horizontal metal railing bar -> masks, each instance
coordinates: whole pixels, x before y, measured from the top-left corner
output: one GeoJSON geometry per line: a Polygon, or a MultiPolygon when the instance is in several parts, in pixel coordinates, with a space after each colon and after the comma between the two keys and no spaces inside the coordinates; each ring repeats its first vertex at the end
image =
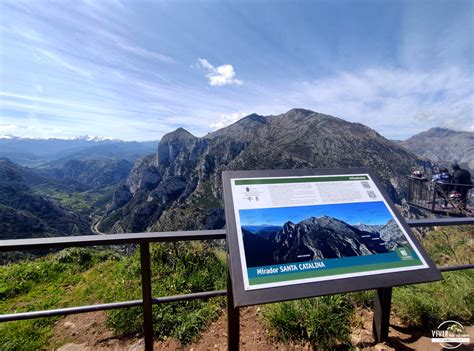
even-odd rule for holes
{"type": "Polygon", "coordinates": [[[110,245],[116,245],[146,242],[164,242],[183,241],[226,239],[226,230],[199,230],[197,231],[164,232],[129,233],[125,234],[90,235],[76,236],[69,236],[26,239],[0,240],[0,252],[23,250],[29,250],[83,246],[110,245]]]}
{"type": "MultiPolygon", "coordinates": [[[[146,242],[159,242],[182,241],[207,240],[226,239],[226,229],[219,230],[204,230],[192,231],[170,232],[155,232],[139,233],[117,234],[75,236],[50,237],[46,238],[22,239],[0,240],[0,252],[23,250],[28,250],[71,247],[78,246],[116,245],[146,242]]],[[[465,217],[461,218],[437,218],[406,220],[407,224],[411,227],[419,227],[442,226],[465,225],[474,224],[474,217],[465,217]]]]}
{"type": "Polygon", "coordinates": [[[185,301],[197,299],[205,299],[222,296],[227,296],[227,290],[218,290],[216,291],[200,292],[196,293],[180,295],[169,296],[156,298],[152,298],[152,303],[155,304],[174,302],[185,301]]]}
{"type": "MultiPolygon", "coordinates": [[[[474,217],[461,217],[457,218],[426,218],[420,219],[406,220],[407,224],[411,227],[423,227],[442,226],[446,226],[467,225],[474,224],[474,217]]],[[[0,243],[1,246],[1,240],[0,243]]]]}
{"type": "Polygon", "coordinates": [[[10,321],[31,319],[58,316],[91,312],[114,309],[130,307],[141,306],[144,302],[141,300],[132,300],[130,301],[118,302],[102,304],[90,305],[75,307],[64,308],[47,310],[24,312],[0,315],[0,322],[6,322],[10,321]]]}
{"type": "MultiPolygon", "coordinates": [[[[38,311],[24,312],[0,315],[0,322],[6,322],[10,321],[31,319],[66,315],[84,313],[123,308],[142,306],[143,304],[143,300],[133,300],[129,301],[90,305],[82,306],[38,311]]],[[[152,303],[155,304],[184,301],[198,299],[206,299],[215,297],[224,296],[227,294],[227,290],[214,290],[216,291],[211,291],[177,295],[156,298],[152,298],[152,303]]]]}
{"type": "Polygon", "coordinates": [[[469,264],[465,265],[447,266],[442,267],[438,267],[439,271],[444,272],[456,271],[461,270],[474,269],[474,264],[469,264]]]}

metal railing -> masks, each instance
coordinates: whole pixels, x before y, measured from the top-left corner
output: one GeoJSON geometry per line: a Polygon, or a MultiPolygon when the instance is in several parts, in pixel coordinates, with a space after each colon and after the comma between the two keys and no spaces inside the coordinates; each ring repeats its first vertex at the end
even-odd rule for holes
{"type": "Polygon", "coordinates": [[[427,210],[433,213],[437,213],[446,215],[463,216],[472,216],[474,213],[474,185],[446,183],[435,182],[423,177],[408,176],[408,185],[407,203],[413,206],[427,210]]]}
{"type": "MultiPolygon", "coordinates": [[[[0,322],[4,322],[91,312],[131,307],[142,306],[144,311],[144,328],[145,350],[153,350],[153,336],[152,305],[157,304],[198,299],[206,299],[219,296],[227,296],[228,328],[228,350],[237,350],[239,346],[239,316],[238,309],[233,308],[232,303],[231,289],[202,292],[154,298],[151,294],[150,243],[161,242],[196,241],[226,239],[226,230],[205,230],[200,231],[118,234],[57,237],[10,240],[0,240],[0,252],[58,248],[131,244],[138,244],[140,248],[141,278],[142,286],[142,300],[134,300],[56,309],[41,311],[34,311],[0,315],[0,322]]],[[[391,295],[391,288],[377,289],[374,313],[374,337],[379,341],[387,339],[390,313],[391,295]]],[[[467,225],[474,224],[474,217],[460,218],[428,219],[409,220],[407,222],[410,227],[421,227],[467,225]]],[[[474,268],[473,264],[455,266],[439,267],[440,271],[444,272],[474,268]]]]}

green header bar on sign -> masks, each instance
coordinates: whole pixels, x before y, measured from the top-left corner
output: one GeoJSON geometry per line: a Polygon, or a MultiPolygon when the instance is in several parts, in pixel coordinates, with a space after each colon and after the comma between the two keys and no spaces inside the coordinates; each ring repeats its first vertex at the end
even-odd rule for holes
{"type": "Polygon", "coordinates": [[[362,175],[352,175],[350,176],[342,176],[320,177],[308,177],[286,178],[275,178],[253,179],[241,179],[235,180],[235,185],[244,185],[267,184],[273,184],[296,183],[319,182],[349,181],[369,180],[368,176],[362,175]]]}

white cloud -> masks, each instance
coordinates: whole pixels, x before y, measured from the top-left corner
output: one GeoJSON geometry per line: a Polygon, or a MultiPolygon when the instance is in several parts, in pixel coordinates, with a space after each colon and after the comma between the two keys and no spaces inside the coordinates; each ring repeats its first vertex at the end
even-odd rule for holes
{"type": "Polygon", "coordinates": [[[92,74],[84,69],[74,65],[68,62],[64,59],[62,58],[58,55],[46,50],[40,49],[38,49],[39,52],[61,66],[82,76],[87,78],[91,78],[92,74]]]}
{"type": "Polygon", "coordinates": [[[169,56],[144,48],[132,45],[128,43],[124,40],[118,36],[111,33],[105,32],[105,35],[111,39],[117,47],[132,54],[146,58],[161,61],[167,63],[173,63],[176,61],[169,56]]]}
{"type": "Polygon", "coordinates": [[[344,72],[319,80],[294,83],[283,92],[275,93],[274,89],[266,91],[276,103],[272,106],[267,106],[266,115],[277,109],[281,112],[296,106],[304,107],[319,112],[339,117],[350,121],[366,124],[389,138],[404,138],[419,132],[436,126],[468,131],[474,131],[474,89],[472,85],[472,75],[458,68],[449,68],[442,70],[430,71],[375,68],[363,71],[344,72]]]}
{"type": "Polygon", "coordinates": [[[18,129],[20,128],[16,125],[12,124],[7,124],[9,125],[0,125],[0,133],[11,132],[18,129]]]}
{"type": "Polygon", "coordinates": [[[211,124],[210,127],[211,128],[215,130],[223,128],[233,123],[246,116],[248,114],[244,112],[236,112],[238,113],[225,114],[221,114],[219,120],[211,124]]]}
{"type": "Polygon", "coordinates": [[[211,64],[206,59],[198,58],[198,64],[209,73],[206,76],[211,86],[221,86],[233,84],[237,85],[241,85],[244,83],[240,80],[236,79],[236,74],[232,65],[228,64],[220,65],[222,66],[215,67],[211,64]]]}

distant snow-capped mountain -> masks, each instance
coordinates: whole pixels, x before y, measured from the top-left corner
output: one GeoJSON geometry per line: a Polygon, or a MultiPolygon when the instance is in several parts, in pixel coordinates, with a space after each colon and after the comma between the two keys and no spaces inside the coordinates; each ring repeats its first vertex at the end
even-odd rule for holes
{"type": "Polygon", "coordinates": [[[48,137],[23,137],[17,136],[10,134],[0,134],[0,140],[4,139],[9,140],[31,140],[36,141],[49,140],[49,141],[53,140],[64,141],[62,140],[71,141],[82,141],[101,142],[105,141],[110,142],[126,142],[119,139],[114,139],[109,137],[97,136],[92,136],[86,135],[71,137],[64,138],[48,137]]]}

